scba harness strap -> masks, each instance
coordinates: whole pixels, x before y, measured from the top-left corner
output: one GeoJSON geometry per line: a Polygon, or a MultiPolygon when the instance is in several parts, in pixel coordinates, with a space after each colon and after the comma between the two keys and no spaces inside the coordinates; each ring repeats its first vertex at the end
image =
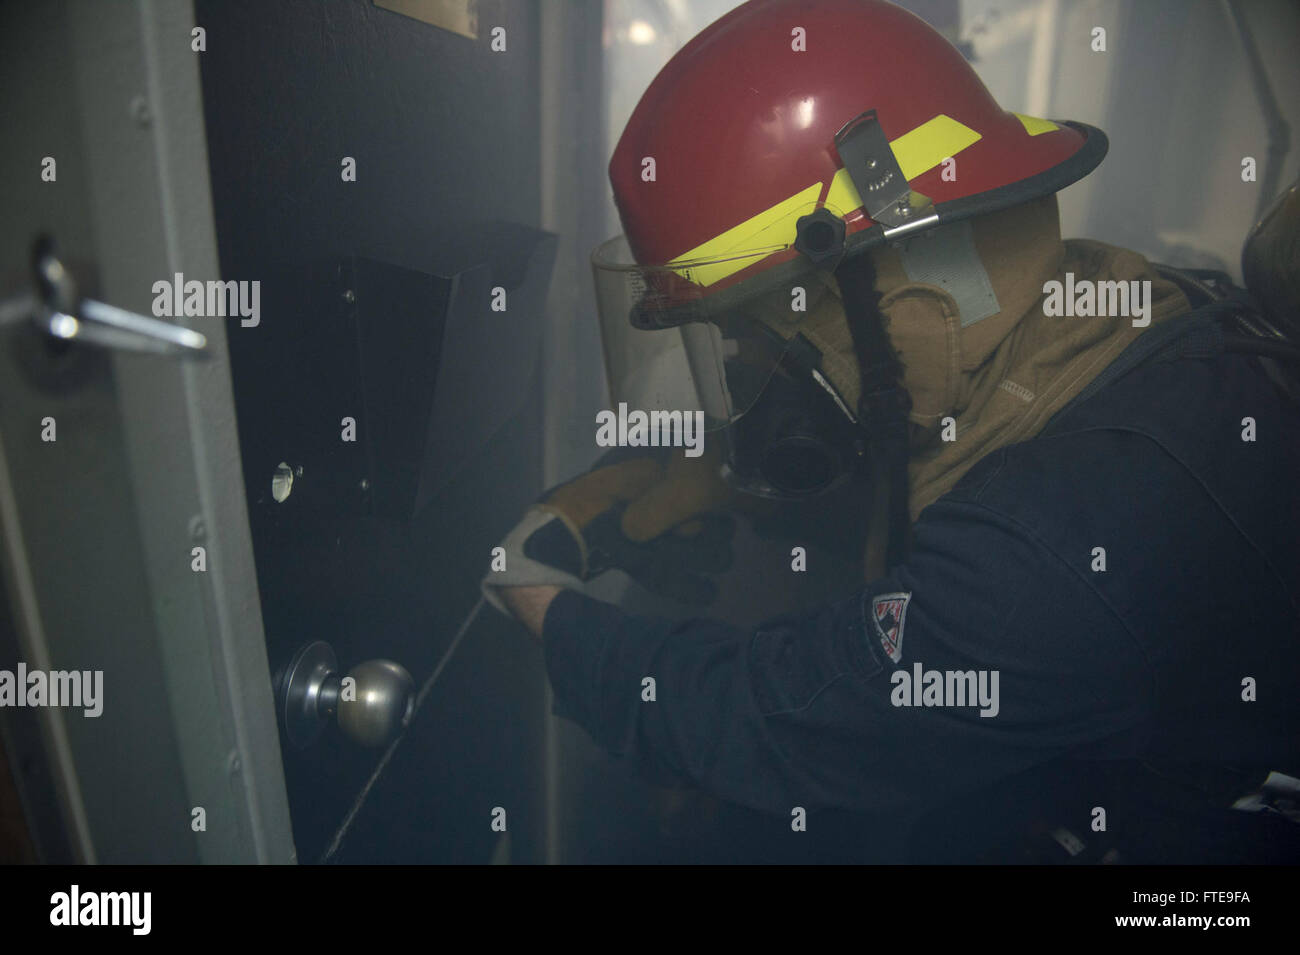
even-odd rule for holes
{"type": "Polygon", "coordinates": [[[1180,286],[1194,306],[1190,311],[1150,329],[1143,334],[1057,414],[1058,418],[1148,361],[1171,361],[1186,358],[1213,358],[1229,352],[1252,354],[1261,358],[1267,373],[1291,399],[1300,402],[1300,349],[1270,322],[1246,290],[1235,285],[1225,273],[1207,270],[1178,269],[1157,264],[1156,271],[1180,286]]]}

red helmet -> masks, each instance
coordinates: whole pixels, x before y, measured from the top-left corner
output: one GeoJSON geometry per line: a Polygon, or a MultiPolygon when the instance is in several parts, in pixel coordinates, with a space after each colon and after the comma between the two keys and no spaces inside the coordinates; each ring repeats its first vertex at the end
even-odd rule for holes
{"type": "MultiPolygon", "coordinates": [[[[609,319],[646,330],[713,322],[759,294],[809,285],[808,270],[831,271],[839,261],[895,237],[1012,206],[1061,189],[1095,169],[1107,150],[1105,134],[1086,124],[1039,119],[1001,110],[961,53],[924,21],[884,0],[752,0],[714,22],[676,53],[643,94],[615,149],[608,172],[626,236],[603,244],[593,255],[612,385],[629,369],[626,332],[611,345],[609,319]]],[[[724,419],[744,410],[745,401],[730,400],[724,419]]],[[[724,361],[715,337],[713,362],[724,361]]]]}

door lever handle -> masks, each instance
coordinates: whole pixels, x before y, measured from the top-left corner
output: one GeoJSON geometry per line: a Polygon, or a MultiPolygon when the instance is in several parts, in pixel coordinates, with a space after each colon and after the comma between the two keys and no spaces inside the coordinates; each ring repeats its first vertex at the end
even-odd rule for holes
{"type": "Polygon", "coordinates": [[[187,357],[207,357],[207,338],[201,332],[79,296],[73,278],[56,255],[52,240],[43,237],[37,240],[33,253],[36,292],[25,292],[0,303],[0,327],[26,320],[53,338],[124,350],[187,357]]]}

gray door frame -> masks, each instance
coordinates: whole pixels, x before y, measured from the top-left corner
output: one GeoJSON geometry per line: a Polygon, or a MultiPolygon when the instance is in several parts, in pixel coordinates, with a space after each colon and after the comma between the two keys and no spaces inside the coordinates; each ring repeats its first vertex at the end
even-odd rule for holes
{"type": "MultiPolygon", "coordinates": [[[[181,318],[208,338],[209,360],[195,361],[116,350],[61,359],[21,346],[19,331],[0,329],[0,526],[10,648],[30,668],[104,671],[103,714],[92,719],[73,709],[0,709],[0,726],[39,851],[44,861],[119,862],[289,863],[295,856],[248,523],[226,347],[227,334],[257,334],[234,318],[181,318]],[[26,372],[46,361],[82,361],[82,373],[50,388],[26,372]],[[48,416],[57,421],[57,441],[40,441],[41,421],[48,416]],[[194,570],[194,547],[205,548],[206,570],[194,570]],[[192,824],[198,808],[204,809],[205,829],[192,824]]],[[[59,182],[42,182],[39,161],[26,153],[5,162],[3,248],[11,260],[39,229],[52,227],[70,259],[92,263],[100,300],[149,316],[153,283],[179,274],[203,281],[218,278],[198,57],[191,47],[194,13],[191,2],[35,3],[41,13],[6,11],[30,29],[3,48],[21,47],[30,75],[55,62],[71,73],[61,87],[14,83],[0,95],[8,115],[31,119],[31,127],[5,130],[39,156],[58,151],[59,182]]],[[[22,263],[5,261],[0,275],[12,276],[22,263]]]]}

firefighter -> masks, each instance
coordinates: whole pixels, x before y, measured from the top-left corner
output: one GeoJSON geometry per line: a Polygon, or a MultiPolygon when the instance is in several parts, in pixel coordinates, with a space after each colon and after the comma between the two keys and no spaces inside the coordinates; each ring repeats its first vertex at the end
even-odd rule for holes
{"type": "MultiPolygon", "coordinates": [[[[1102,162],[1108,140],[1093,126],[1002,111],[957,49],[913,15],[880,0],[754,0],[716,21],[675,55],[640,99],[608,167],[625,234],[592,254],[612,404],[622,444],[589,472],[546,494],[502,543],[504,561],[484,578],[485,595],[541,638],[558,713],[577,721],[609,752],[731,802],[782,815],[828,808],[981,825],[945,808],[1012,787],[1000,859],[1045,858],[1013,832],[1019,824],[1064,858],[1104,861],[1262,861],[1292,850],[1272,827],[1291,826],[1283,793],[1300,773],[1300,406],[1285,325],[1220,276],[1175,271],[1103,242],[1061,239],[1056,194],[1102,162]],[[726,513],[817,499],[847,486],[868,497],[873,520],[862,554],[865,584],[837,600],[748,629],[702,615],[684,621],[629,613],[583,593],[586,581],[616,566],[670,600],[706,608],[728,556],[726,513]],[[1020,806],[1016,781],[1079,779],[1046,808],[1020,806]],[[1185,826],[1234,830],[1248,814],[1268,832],[1258,844],[1189,838],[1185,826]],[[703,451],[676,450],[678,419],[704,427],[703,451]]],[[[963,843],[929,833],[917,859],[963,843]]]]}

